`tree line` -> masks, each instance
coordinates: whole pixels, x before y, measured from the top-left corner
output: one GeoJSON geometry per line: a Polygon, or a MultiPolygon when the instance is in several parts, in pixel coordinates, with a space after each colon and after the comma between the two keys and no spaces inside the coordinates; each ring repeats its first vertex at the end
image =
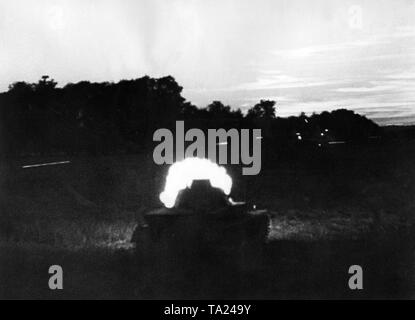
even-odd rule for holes
{"type": "Polygon", "coordinates": [[[70,154],[85,153],[98,154],[142,152],[153,146],[152,135],[157,128],[174,128],[175,120],[185,120],[186,127],[209,128],[261,128],[268,147],[278,148],[303,144],[320,144],[332,139],[354,142],[366,142],[369,138],[379,134],[379,127],[372,121],[350,110],[342,109],[309,116],[302,114],[286,118],[277,117],[276,101],[262,100],[248,109],[246,113],[215,100],[204,108],[198,108],[182,96],[182,88],[172,76],[157,78],[146,76],[131,80],[122,80],[116,83],[110,82],[94,83],[86,81],[68,84],[59,88],[56,81],[48,76],[43,76],[37,83],[17,82],[10,85],[7,91],[0,94],[0,149],[2,156],[14,157],[28,155],[65,153],[70,154]]]}

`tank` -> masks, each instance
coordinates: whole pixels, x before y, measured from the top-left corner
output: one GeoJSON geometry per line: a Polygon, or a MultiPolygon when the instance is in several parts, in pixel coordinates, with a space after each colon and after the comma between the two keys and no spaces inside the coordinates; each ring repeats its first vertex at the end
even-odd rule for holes
{"type": "Polygon", "coordinates": [[[270,220],[267,210],[257,210],[245,203],[232,201],[221,189],[212,187],[209,180],[194,180],[190,188],[186,188],[178,194],[174,207],[170,208],[160,208],[146,212],[136,227],[132,240],[135,244],[137,253],[141,256],[159,256],[178,255],[187,257],[214,254],[239,254],[259,253],[268,236],[270,220]]]}

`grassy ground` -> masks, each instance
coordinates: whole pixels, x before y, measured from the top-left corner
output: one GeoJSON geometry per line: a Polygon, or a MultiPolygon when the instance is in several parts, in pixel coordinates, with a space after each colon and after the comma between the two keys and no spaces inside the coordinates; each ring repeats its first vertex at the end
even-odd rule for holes
{"type": "Polygon", "coordinates": [[[240,268],[238,262],[227,256],[211,257],[207,260],[198,259],[166,263],[164,259],[154,261],[149,265],[127,249],[87,248],[72,250],[34,244],[4,244],[0,245],[1,263],[0,294],[2,298],[95,299],[213,299],[231,298],[242,299],[328,298],[333,299],[352,298],[414,298],[414,250],[413,239],[405,238],[383,238],[376,240],[331,240],[317,241],[281,240],[270,242],[267,246],[263,257],[256,268],[248,271],[240,268]],[[348,268],[355,264],[361,265],[364,271],[364,291],[353,291],[348,289],[348,268]],[[64,289],[60,291],[49,290],[47,285],[49,277],[48,267],[55,264],[62,265],[64,272],[64,289]]]}
{"type": "Polygon", "coordinates": [[[271,168],[265,168],[258,177],[241,177],[230,167],[234,180],[233,196],[267,208],[272,216],[270,235],[263,258],[255,271],[240,270],[238,263],[230,263],[229,257],[219,257],[166,267],[163,263],[157,268],[157,260],[151,267],[134,254],[130,240],[135,226],[143,211],[158,206],[157,196],[163,186],[165,170],[154,170],[152,162],[142,156],[72,157],[68,165],[28,169],[22,169],[20,165],[44,161],[49,159],[28,159],[1,165],[0,266],[0,297],[7,298],[307,298],[413,297],[415,291],[413,284],[413,226],[414,190],[413,145],[389,150],[360,150],[327,151],[307,160],[281,161],[271,168]],[[365,270],[365,291],[352,293],[347,286],[348,266],[359,263],[365,270]],[[47,289],[48,266],[59,263],[64,269],[64,289],[61,293],[47,289]]]}

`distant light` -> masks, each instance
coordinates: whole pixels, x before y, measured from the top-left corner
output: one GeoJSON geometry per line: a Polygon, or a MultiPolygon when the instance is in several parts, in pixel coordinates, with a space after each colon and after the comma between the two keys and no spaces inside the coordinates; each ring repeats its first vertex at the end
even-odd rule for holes
{"type": "Polygon", "coordinates": [[[298,132],[296,132],[296,135],[299,136],[301,134],[298,132]]]}
{"type": "Polygon", "coordinates": [[[343,144],[347,142],[344,141],[331,141],[327,143],[331,144],[343,144]]]}
{"type": "Polygon", "coordinates": [[[54,162],[44,163],[28,165],[22,166],[23,169],[28,168],[32,168],[46,166],[58,165],[63,164],[67,164],[71,162],[69,161],[62,161],[58,162],[54,162]]]}
{"type": "Polygon", "coordinates": [[[325,131],[326,132],[330,131],[326,128],[325,131]]]}
{"type": "Polygon", "coordinates": [[[322,131],[321,136],[324,136],[324,133],[322,131]]]}
{"type": "Polygon", "coordinates": [[[307,123],[308,123],[308,120],[306,119],[303,120],[307,123]]]}
{"type": "Polygon", "coordinates": [[[296,138],[298,138],[298,140],[302,140],[302,137],[300,135],[296,138]]]}
{"type": "Polygon", "coordinates": [[[323,145],[319,144],[317,145],[320,147],[323,145]]]}

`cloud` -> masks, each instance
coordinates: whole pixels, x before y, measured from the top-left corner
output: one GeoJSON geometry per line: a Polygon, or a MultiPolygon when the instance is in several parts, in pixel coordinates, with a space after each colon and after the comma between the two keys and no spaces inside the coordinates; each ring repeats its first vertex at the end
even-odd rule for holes
{"type": "Polygon", "coordinates": [[[310,78],[302,78],[280,73],[282,72],[277,71],[273,73],[268,71],[260,73],[255,81],[244,83],[224,89],[234,91],[241,90],[257,90],[280,89],[285,89],[298,88],[318,86],[322,86],[332,84],[332,82],[327,80],[322,80],[310,78]]]}
{"type": "Polygon", "coordinates": [[[272,54],[281,57],[292,59],[303,58],[310,57],[314,55],[325,54],[332,54],[336,52],[341,52],[356,49],[360,49],[376,45],[384,44],[388,44],[390,41],[381,40],[376,37],[363,41],[344,42],[329,44],[317,45],[297,48],[293,49],[277,50],[272,51],[272,54]]]}
{"type": "Polygon", "coordinates": [[[395,0],[392,8],[389,1],[373,0],[355,0],[352,4],[362,6],[362,29],[352,29],[349,24],[350,1],[308,0],[281,1],[265,0],[254,1],[246,0],[142,0],[138,1],[130,0],[63,0],[59,1],[5,0],[0,2],[0,86],[5,91],[10,83],[18,80],[37,81],[42,74],[49,74],[61,84],[82,80],[101,81],[116,81],[126,78],[135,78],[147,74],[156,77],[172,74],[184,88],[183,96],[201,107],[216,99],[235,107],[248,106],[262,98],[271,97],[276,100],[281,114],[288,115],[343,107],[360,108],[380,120],[383,116],[376,106],[381,105],[389,109],[382,114],[392,119],[395,111],[397,115],[412,117],[410,110],[415,108],[411,103],[415,100],[415,25],[413,21],[415,3],[402,0],[395,0]]]}
{"type": "Polygon", "coordinates": [[[362,93],[379,92],[383,92],[387,90],[393,90],[397,87],[393,85],[378,85],[380,86],[364,87],[354,87],[338,88],[334,89],[334,91],[344,93],[362,93]]]}
{"type": "Polygon", "coordinates": [[[385,78],[397,80],[415,80],[415,70],[405,70],[405,71],[389,74],[385,75],[385,78]]]}

